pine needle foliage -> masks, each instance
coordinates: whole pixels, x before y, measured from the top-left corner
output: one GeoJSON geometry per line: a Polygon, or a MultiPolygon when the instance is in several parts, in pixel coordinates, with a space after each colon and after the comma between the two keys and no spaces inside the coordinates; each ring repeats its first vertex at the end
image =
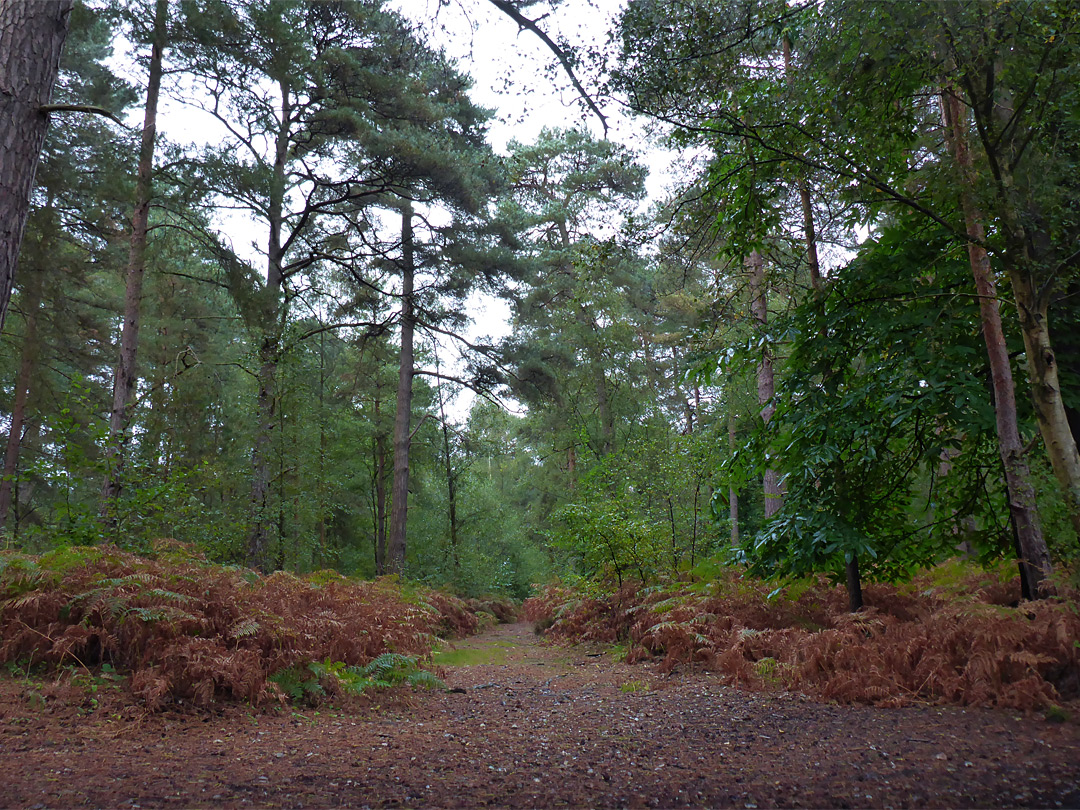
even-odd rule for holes
{"type": "Polygon", "coordinates": [[[171,541],[160,542],[155,557],[140,557],[110,546],[65,548],[40,557],[0,552],[0,661],[49,666],[74,665],[88,669],[107,664],[130,677],[130,689],[149,707],[158,709],[180,698],[204,705],[220,699],[242,699],[254,704],[350,693],[401,684],[431,687],[439,682],[418,665],[439,637],[469,635],[480,623],[464,602],[447,594],[410,587],[390,579],[364,583],[324,571],[305,577],[279,572],[263,577],[247,569],[210,564],[196,551],[171,541]]]}
{"type": "Polygon", "coordinates": [[[782,591],[769,583],[731,573],[706,582],[680,583],[648,588],[630,584],[614,593],[587,598],[572,588],[553,585],[525,603],[525,616],[553,638],[626,644],[626,661],[659,660],[663,672],[689,665],[723,673],[733,682],[756,688],[787,688],[837,702],[896,706],[919,702],[1036,709],[1080,699],[1080,617],[1076,590],[1061,582],[1058,598],[1020,603],[1019,585],[994,574],[951,563],[923,574],[904,586],[876,584],[865,587],[866,610],[848,613],[846,592],[822,578],[803,580],[782,591]]]}

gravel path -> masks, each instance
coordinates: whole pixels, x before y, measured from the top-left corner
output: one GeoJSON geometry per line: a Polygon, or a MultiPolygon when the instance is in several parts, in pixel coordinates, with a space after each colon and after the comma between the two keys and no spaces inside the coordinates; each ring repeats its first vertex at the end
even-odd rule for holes
{"type": "Polygon", "coordinates": [[[461,643],[444,661],[469,660],[472,665],[443,667],[449,692],[375,698],[385,704],[315,711],[256,712],[240,706],[149,715],[125,702],[120,691],[104,690],[96,697],[5,678],[0,683],[0,807],[29,807],[501,807],[1080,807],[1080,726],[1010,712],[933,707],[884,709],[819,704],[798,695],[750,693],[722,685],[716,676],[696,673],[661,676],[647,665],[616,664],[605,651],[540,643],[527,625],[508,625],[461,643]]]}

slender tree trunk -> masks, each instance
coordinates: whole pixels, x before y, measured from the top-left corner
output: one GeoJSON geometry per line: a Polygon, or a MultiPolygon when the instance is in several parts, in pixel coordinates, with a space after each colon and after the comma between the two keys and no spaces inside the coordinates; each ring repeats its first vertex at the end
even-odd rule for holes
{"type": "Polygon", "coordinates": [[[327,509],[325,464],[328,445],[326,430],[325,397],[326,369],[325,364],[325,331],[320,334],[319,351],[319,388],[318,392],[319,446],[317,489],[317,502],[319,511],[318,532],[318,558],[317,565],[321,568],[325,567],[327,534],[327,509]]]}
{"type": "Polygon", "coordinates": [[[374,468],[373,473],[375,537],[375,557],[376,575],[381,576],[386,573],[387,537],[386,492],[386,478],[388,451],[385,433],[382,428],[380,419],[381,401],[381,392],[378,392],[374,404],[374,414],[376,429],[374,441],[374,468]]]}
{"type": "Polygon", "coordinates": [[[1027,582],[1029,593],[1040,595],[1042,583],[1052,570],[1049,553],[1041,528],[1035,504],[1035,496],[1019,430],[1014,386],[1000,313],[993,271],[986,250],[983,216],[976,206],[972,195],[973,167],[961,118],[960,105],[955,93],[946,87],[941,96],[947,142],[961,176],[960,195],[968,237],[968,255],[979,300],[981,324],[991,370],[999,451],[1003,462],[1011,516],[1015,526],[1021,551],[1020,574],[1027,582]]]}
{"type": "MultiPolygon", "coordinates": [[[[739,503],[737,490],[734,485],[729,485],[729,506],[730,540],[732,546],[739,546],[739,503]]],[[[729,402],[728,411],[728,437],[730,450],[734,453],[736,449],[736,429],[734,411],[729,402]]]]}
{"type": "Polygon", "coordinates": [[[1008,268],[1019,316],[1019,321],[1024,342],[1027,371],[1036,419],[1052,469],[1064,495],[1070,518],[1076,533],[1080,537],[1080,455],[1061,394],[1058,365],[1051,339],[1048,317],[1049,302],[1034,289],[1032,276],[1009,261],[1008,268]]]}
{"type": "MultiPolygon", "coordinates": [[[[751,312],[763,336],[768,322],[767,299],[767,290],[764,274],[764,262],[759,252],[754,250],[747,259],[750,276],[751,312]]],[[[766,343],[762,348],[762,357],[757,370],[757,393],[763,421],[767,424],[770,420],[775,409],[773,402],[775,387],[771,350],[766,343]]],[[[764,511],[766,520],[774,515],[782,508],[783,498],[778,473],[769,467],[763,475],[764,511]]]]}
{"type": "Polygon", "coordinates": [[[60,56],[67,33],[73,0],[0,0],[0,331],[2,331],[12,295],[19,252],[30,206],[35,174],[50,117],[41,108],[49,103],[58,71],[60,56]]]}
{"type": "MultiPolygon", "coordinates": [[[[459,536],[458,530],[456,497],[457,491],[457,481],[453,471],[449,426],[446,418],[445,405],[441,380],[437,384],[437,393],[443,441],[448,500],[449,537],[452,557],[455,569],[460,569],[459,536]]],[[[436,373],[440,374],[437,350],[433,351],[436,365],[436,373]]]]}
{"type": "Polygon", "coordinates": [[[257,421],[252,456],[253,469],[251,498],[252,528],[248,538],[247,559],[248,565],[265,573],[271,570],[270,547],[270,528],[271,520],[270,503],[271,461],[274,429],[277,423],[276,358],[276,347],[264,342],[259,351],[260,365],[256,375],[258,389],[256,400],[257,421]]]}
{"type": "Polygon", "coordinates": [[[156,139],[156,122],[168,12],[168,0],[156,0],[144,119],[139,156],[131,237],[126,278],[125,305],[119,358],[114,375],[113,401],[109,425],[109,436],[106,453],[106,474],[102,490],[100,512],[107,525],[115,528],[117,504],[122,490],[122,478],[135,384],[143,283],[153,177],[153,168],[156,139]]]}
{"type": "MultiPolygon", "coordinates": [[[[1062,398],[1057,359],[1054,352],[1048,313],[1054,284],[1039,284],[1039,267],[1051,253],[1055,241],[1043,225],[1044,218],[1031,198],[1023,200],[1018,192],[1025,184],[1016,182],[1012,166],[1013,155],[1004,155],[997,162],[998,170],[995,189],[999,204],[1001,229],[1005,237],[1005,250],[1000,255],[1009,275],[1025,348],[1027,374],[1037,422],[1051,466],[1062,490],[1074,529],[1080,537],[1080,451],[1062,398]]],[[[1015,99],[1000,90],[1004,84],[995,81],[993,88],[998,95],[991,109],[1000,133],[1009,132],[1015,113],[1015,99]]],[[[1009,141],[1002,135],[1001,143],[993,140],[988,127],[981,127],[979,133],[985,152],[1002,151],[1002,144],[1009,141]]],[[[1000,62],[994,73],[1000,73],[1000,62]]]]}
{"type": "Polygon", "coordinates": [[[401,574],[404,570],[406,555],[407,508],[412,395],[414,371],[414,354],[413,345],[415,322],[413,294],[414,272],[412,209],[407,203],[402,209],[402,304],[399,379],[394,427],[394,462],[391,498],[391,518],[387,567],[389,573],[401,574]]]}
{"type": "MultiPolygon", "coordinates": [[[[816,296],[820,296],[823,290],[817,246],[812,203],[809,185],[804,181],[798,182],[804,225],[804,236],[807,248],[807,259],[812,291],[816,296]]],[[[789,83],[791,78],[791,38],[786,32],[783,37],[782,47],[785,76],[789,83]]]]}
{"type": "Polygon", "coordinates": [[[446,483],[447,481],[448,503],[449,537],[453,562],[456,570],[461,568],[459,548],[459,532],[457,516],[457,504],[456,500],[457,488],[456,476],[454,475],[448,426],[441,394],[440,391],[439,400],[444,448],[446,483]]]}
{"type": "Polygon", "coordinates": [[[12,502],[12,496],[21,448],[27,403],[31,384],[37,365],[38,345],[37,338],[37,324],[42,295],[42,271],[35,269],[23,274],[27,277],[24,293],[25,297],[26,323],[22,346],[19,372],[16,379],[14,401],[4,460],[3,476],[0,480],[0,530],[6,526],[12,502]]]}
{"type": "Polygon", "coordinates": [[[284,220],[286,174],[292,109],[290,87],[285,80],[278,84],[282,101],[281,120],[275,143],[275,158],[270,184],[267,216],[269,225],[266,286],[262,291],[262,333],[258,353],[256,433],[252,453],[251,526],[247,547],[247,565],[267,573],[271,566],[270,552],[271,534],[270,486],[274,427],[276,423],[278,364],[280,360],[280,324],[284,278],[284,251],[282,235],[284,220]]]}

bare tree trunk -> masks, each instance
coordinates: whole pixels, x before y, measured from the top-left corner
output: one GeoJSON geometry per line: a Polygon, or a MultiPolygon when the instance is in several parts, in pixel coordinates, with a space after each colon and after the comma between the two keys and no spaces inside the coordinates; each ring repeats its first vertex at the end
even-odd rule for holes
{"type": "Polygon", "coordinates": [[[144,119],[138,164],[131,238],[126,276],[125,306],[119,358],[114,375],[113,401],[109,425],[109,436],[106,453],[106,474],[102,489],[100,513],[108,526],[115,527],[117,516],[117,503],[122,490],[122,479],[135,382],[142,296],[156,139],[156,122],[168,12],[168,0],[156,0],[144,119]]]}
{"type": "Polygon", "coordinates": [[[3,476],[0,480],[0,529],[5,528],[11,505],[14,482],[18,468],[26,410],[31,381],[37,365],[38,344],[36,339],[38,315],[41,305],[42,271],[35,269],[25,274],[27,278],[25,292],[26,325],[22,345],[20,367],[16,380],[14,401],[4,460],[3,476]]]}
{"type": "MultiPolygon", "coordinates": [[[[739,546],[739,507],[738,494],[734,485],[729,485],[729,506],[730,540],[732,546],[739,546]]],[[[734,411],[729,401],[728,406],[728,437],[730,450],[734,453],[736,446],[736,429],[734,411]]]]}
{"type": "Polygon", "coordinates": [[[1040,585],[1051,572],[1051,562],[1035,505],[1035,495],[1019,431],[1014,386],[1000,313],[993,271],[986,250],[983,216],[976,206],[971,192],[973,167],[961,119],[960,104],[955,94],[946,87],[941,96],[947,143],[961,175],[960,194],[968,237],[968,254],[980,305],[980,319],[991,371],[999,451],[1003,462],[1011,517],[1014,522],[1021,551],[1020,572],[1032,594],[1041,595],[1040,585]]]}
{"type": "MultiPolygon", "coordinates": [[[[804,236],[807,248],[807,259],[812,291],[818,296],[823,292],[823,285],[820,272],[820,267],[816,239],[812,202],[808,183],[804,181],[798,183],[804,223],[804,236]]],[[[785,33],[782,44],[785,77],[790,83],[791,75],[791,40],[789,35],[785,33]]]]}
{"type": "Polygon", "coordinates": [[[12,294],[19,252],[29,210],[36,169],[48,127],[49,115],[40,109],[50,101],[58,70],[60,56],[67,33],[73,0],[0,0],[0,332],[3,328],[12,294]]]}
{"type": "Polygon", "coordinates": [[[386,496],[386,474],[388,453],[385,434],[380,423],[381,392],[378,392],[374,404],[374,415],[376,427],[374,442],[373,484],[374,494],[373,515],[375,523],[375,559],[376,575],[381,576],[386,573],[387,533],[386,496]]]}
{"type": "Polygon", "coordinates": [[[1080,453],[1070,425],[1061,392],[1057,361],[1052,345],[1048,320],[1048,299],[1033,288],[1031,275],[1022,271],[1012,261],[1008,266],[1018,312],[1027,363],[1027,371],[1036,419],[1052,469],[1064,495],[1070,518],[1076,533],[1080,537],[1080,453]]]}
{"type": "MultiPolygon", "coordinates": [[[[456,569],[460,569],[459,536],[458,530],[456,497],[457,491],[457,481],[453,471],[450,439],[441,379],[437,381],[437,393],[443,441],[448,500],[449,537],[453,562],[456,569]]],[[[437,374],[441,373],[439,367],[437,348],[433,353],[435,360],[437,374]]]]}
{"type": "MultiPolygon", "coordinates": [[[[764,274],[764,264],[760,253],[754,250],[747,259],[747,265],[750,271],[749,275],[752,314],[763,336],[768,323],[767,290],[764,274]]],[[[762,357],[757,369],[757,393],[763,421],[768,424],[775,409],[772,401],[775,393],[775,385],[771,350],[766,343],[762,346],[762,357]]],[[[764,511],[766,519],[770,518],[782,508],[783,498],[778,473],[769,467],[763,475],[764,511]]]]}
{"type": "Polygon", "coordinates": [[[270,495],[272,439],[277,420],[276,362],[276,347],[264,343],[260,350],[260,365],[257,375],[257,423],[252,455],[253,468],[251,497],[252,527],[248,538],[247,557],[248,565],[265,573],[269,572],[272,566],[270,556],[270,495]]]}
{"type": "Polygon", "coordinates": [[[267,216],[269,224],[267,255],[267,281],[262,293],[262,333],[258,356],[256,432],[252,452],[251,524],[246,553],[248,565],[267,573],[271,568],[270,551],[271,529],[270,494],[273,436],[277,406],[277,374],[280,357],[280,339],[281,295],[284,283],[284,248],[282,243],[285,203],[286,170],[292,109],[290,88],[286,80],[279,83],[282,103],[280,128],[275,141],[275,157],[270,185],[267,216]]]}
{"type": "Polygon", "coordinates": [[[414,372],[414,352],[413,345],[415,322],[413,294],[414,272],[412,209],[407,203],[402,210],[402,304],[399,378],[394,429],[394,465],[391,498],[391,517],[387,569],[389,573],[402,574],[406,558],[407,500],[408,494],[412,391],[414,372]]]}

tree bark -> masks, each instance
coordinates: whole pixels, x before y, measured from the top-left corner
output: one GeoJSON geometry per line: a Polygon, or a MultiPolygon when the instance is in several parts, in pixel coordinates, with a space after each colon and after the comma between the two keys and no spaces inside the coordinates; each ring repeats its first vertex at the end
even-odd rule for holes
{"type": "Polygon", "coordinates": [[[247,546],[247,561],[249,566],[268,573],[271,566],[270,551],[270,487],[273,440],[277,404],[277,373],[280,356],[280,325],[282,292],[284,283],[284,252],[282,234],[284,224],[286,175],[292,108],[291,90],[286,80],[281,80],[279,86],[282,102],[280,127],[275,138],[275,156],[270,184],[267,215],[269,230],[267,250],[267,278],[261,301],[262,334],[259,347],[257,381],[257,422],[252,454],[251,524],[247,546]]]}
{"type": "Polygon", "coordinates": [[[394,428],[394,465],[391,498],[391,517],[387,567],[388,573],[401,574],[404,570],[407,548],[407,500],[408,494],[412,391],[414,372],[414,355],[413,344],[415,324],[414,303],[414,271],[412,208],[406,204],[402,211],[402,295],[401,344],[399,368],[399,380],[394,428]]]}
{"type": "MultiPolygon", "coordinates": [[[[739,505],[737,489],[734,485],[729,485],[729,491],[728,495],[729,505],[730,541],[732,546],[739,546],[739,505]]],[[[733,407],[728,402],[728,434],[729,448],[734,455],[736,448],[736,427],[733,407]]]]}
{"type": "MultiPolygon", "coordinates": [[[[449,539],[451,550],[451,554],[455,569],[460,569],[459,537],[457,515],[457,480],[453,470],[449,425],[446,417],[445,404],[441,380],[437,380],[437,392],[442,433],[448,500],[449,539]]],[[[436,374],[440,373],[437,350],[434,353],[436,368],[436,374]]]]}
{"type": "Polygon", "coordinates": [[[1034,287],[1032,274],[1023,270],[1012,258],[1027,241],[1015,233],[1009,240],[1007,266],[1017,308],[1027,363],[1027,373],[1036,419],[1052,469],[1064,495],[1070,518],[1076,533],[1080,537],[1080,455],[1061,394],[1058,366],[1051,339],[1048,318],[1049,302],[1047,296],[1040,296],[1034,287]]]}
{"type": "Polygon", "coordinates": [[[386,492],[386,473],[388,452],[385,433],[382,428],[380,416],[381,408],[381,385],[377,385],[373,411],[374,415],[375,433],[373,444],[373,516],[375,523],[375,568],[377,577],[386,573],[387,537],[386,492]]]}
{"type": "Polygon", "coordinates": [[[995,280],[987,252],[982,246],[985,242],[984,218],[973,199],[973,166],[961,118],[960,105],[955,93],[946,87],[941,94],[943,115],[947,144],[960,174],[960,197],[968,237],[968,255],[979,300],[981,324],[991,372],[999,451],[1003,462],[1011,517],[1014,523],[1021,551],[1020,572],[1030,593],[1039,596],[1045,589],[1040,586],[1053,569],[1035,505],[1035,495],[1019,430],[1014,385],[1001,319],[995,280]]]}
{"type": "Polygon", "coordinates": [[[42,270],[35,269],[27,273],[27,283],[24,291],[25,297],[26,323],[22,346],[19,372],[16,379],[14,403],[4,459],[3,477],[0,481],[0,530],[6,526],[12,502],[12,494],[17,471],[22,441],[26,410],[31,384],[37,365],[38,343],[36,339],[38,315],[41,306],[42,290],[42,270]]]}
{"type": "MultiPolygon", "coordinates": [[[[746,260],[750,273],[749,279],[751,299],[751,311],[763,338],[768,322],[767,299],[767,291],[764,274],[764,262],[759,252],[754,250],[746,260]]],[[[773,402],[775,387],[771,348],[763,341],[762,348],[762,357],[757,370],[757,393],[763,421],[768,424],[775,409],[773,402]]],[[[770,518],[782,508],[783,499],[778,473],[771,468],[767,468],[763,476],[764,512],[766,519],[770,518]]]]}
{"type": "Polygon", "coordinates": [[[845,563],[846,582],[849,598],[849,611],[853,613],[857,612],[864,606],[861,584],[861,578],[857,553],[853,554],[851,559],[845,563]]]}
{"type": "Polygon", "coordinates": [[[156,142],[156,122],[168,12],[168,0],[156,0],[144,117],[138,164],[131,238],[126,276],[125,306],[119,358],[114,375],[113,399],[106,456],[107,463],[101,498],[100,513],[108,526],[115,527],[117,516],[117,505],[123,486],[122,480],[135,384],[143,283],[153,177],[153,167],[156,142]]]}
{"type": "Polygon", "coordinates": [[[40,109],[49,103],[58,72],[60,56],[67,33],[73,0],[0,0],[0,331],[2,331],[12,295],[19,252],[28,215],[36,170],[49,122],[48,114],[40,109]]]}

